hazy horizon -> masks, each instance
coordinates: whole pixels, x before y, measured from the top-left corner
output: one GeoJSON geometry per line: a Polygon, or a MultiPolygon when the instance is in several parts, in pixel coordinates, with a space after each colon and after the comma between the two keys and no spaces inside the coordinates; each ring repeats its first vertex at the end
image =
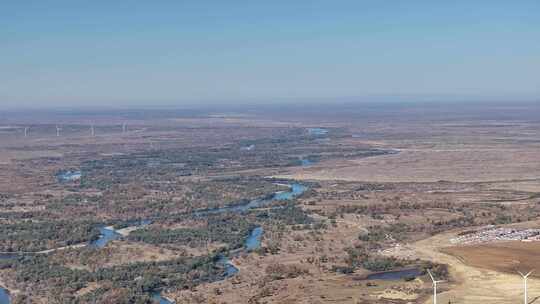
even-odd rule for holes
{"type": "Polygon", "coordinates": [[[76,107],[174,107],[206,105],[339,102],[344,99],[361,102],[438,101],[540,101],[540,39],[540,3],[536,1],[514,3],[503,1],[454,1],[450,3],[427,1],[400,1],[399,2],[343,1],[274,1],[270,3],[190,1],[156,3],[113,3],[102,1],[81,4],[68,1],[29,2],[4,4],[0,16],[0,105],[3,109],[76,107]]]}
{"type": "Polygon", "coordinates": [[[298,98],[292,99],[280,98],[260,100],[210,100],[204,101],[160,103],[129,102],[121,103],[65,103],[51,104],[38,102],[31,104],[15,105],[11,106],[2,104],[0,112],[39,111],[79,111],[83,112],[102,111],[133,111],[154,110],[158,111],[169,110],[193,110],[219,113],[228,111],[239,112],[260,109],[277,109],[285,107],[302,108],[300,107],[333,108],[347,106],[359,107],[364,106],[379,106],[383,107],[390,106],[398,107],[413,106],[420,108],[427,108],[441,106],[463,105],[472,106],[503,106],[540,105],[540,98],[481,97],[475,96],[430,96],[413,95],[409,96],[381,96],[359,97],[313,98],[298,98]]]}

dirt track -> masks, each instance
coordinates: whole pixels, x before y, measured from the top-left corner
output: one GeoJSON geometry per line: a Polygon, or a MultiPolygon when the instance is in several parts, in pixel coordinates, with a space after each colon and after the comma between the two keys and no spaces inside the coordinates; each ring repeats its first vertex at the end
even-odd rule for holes
{"type": "MultiPolygon", "coordinates": [[[[463,303],[470,304],[483,303],[496,304],[523,303],[523,290],[521,278],[517,275],[513,275],[469,266],[465,264],[457,258],[439,251],[438,249],[449,245],[448,240],[452,234],[445,233],[414,243],[413,247],[419,258],[425,259],[449,265],[453,282],[445,286],[442,283],[441,292],[438,297],[438,303],[463,303]]],[[[529,303],[540,303],[540,279],[531,278],[528,283],[529,303]]],[[[432,303],[432,298],[429,298],[425,303],[432,303]]]]}

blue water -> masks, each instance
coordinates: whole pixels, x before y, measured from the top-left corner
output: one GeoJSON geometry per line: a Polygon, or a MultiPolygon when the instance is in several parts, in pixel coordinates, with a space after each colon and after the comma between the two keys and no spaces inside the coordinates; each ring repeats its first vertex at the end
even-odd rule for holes
{"type": "Polygon", "coordinates": [[[152,220],[147,219],[145,220],[141,220],[138,224],[138,226],[146,226],[152,223],[152,220]]]}
{"type": "Polygon", "coordinates": [[[250,209],[259,208],[268,204],[274,201],[286,200],[290,200],[301,194],[306,191],[307,187],[297,183],[293,183],[288,191],[283,191],[274,193],[272,197],[268,199],[256,199],[244,204],[212,209],[203,210],[192,213],[197,216],[202,216],[210,214],[214,214],[226,212],[244,212],[250,209]]]}
{"type": "Polygon", "coordinates": [[[248,146],[244,146],[240,148],[241,150],[246,151],[250,151],[254,149],[255,147],[255,145],[250,145],[248,146]]]}
{"type": "MultiPolygon", "coordinates": [[[[256,199],[244,204],[226,207],[197,211],[192,214],[198,216],[202,216],[210,214],[215,214],[225,212],[244,212],[250,209],[262,207],[275,201],[291,200],[305,192],[308,187],[297,183],[292,183],[288,191],[275,192],[269,199],[256,199]]],[[[264,231],[262,227],[255,227],[250,233],[244,244],[247,252],[260,248],[262,235],[264,231]]],[[[217,264],[223,266],[225,269],[224,277],[227,278],[236,275],[239,271],[235,266],[231,264],[228,257],[224,256],[220,256],[217,264]]]]}
{"type": "Polygon", "coordinates": [[[313,162],[311,160],[307,159],[301,159],[301,165],[304,166],[308,166],[313,164],[313,162]]]}
{"type": "MultiPolygon", "coordinates": [[[[118,233],[113,229],[108,228],[104,227],[100,227],[100,234],[101,232],[100,238],[92,242],[90,245],[99,248],[103,248],[109,242],[118,239],[122,237],[122,235],[118,233]]],[[[169,301],[161,296],[160,292],[152,293],[152,297],[155,301],[159,301],[160,304],[173,304],[173,302],[169,301]]],[[[138,220],[133,222],[133,224],[142,227],[150,224],[152,220],[138,220]]],[[[5,304],[3,303],[0,302],[0,304],[5,304]]]]}
{"type": "Polygon", "coordinates": [[[82,176],[81,171],[65,171],[57,174],[57,177],[60,182],[66,182],[79,180],[81,177],[82,176]]]}
{"type": "Polygon", "coordinates": [[[308,132],[310,135],[321,136],[325,135],[329,132],[328,131],[327,129],[319,128],[307,128],[308,132]]]}
{"type": "MultiPolygon", "coordinates": [[[[195,215],[202,215],[219,213],[224,212],[243,212],[255,208],[261,207],[274,201],[291,200],[305,192],[307,187],[297,183],[292,183],[288,191],[276,192],[270,199],[259,199],[253,200],[245,204],[227,207],[205,210],[194,212],[195,215]]],[[[94,241],[89,245],[99,248],[103,248],[108,242],[123,237],[113,229],[104,227],[100,227],[100,237],[94,241]]],[[[251,232],[245,242],[245,248],[248,252],[260,248],[262,235],[264,231],[262,227],[256,227],[251,232]]],[[[217,263],[225,268],[224,278],[235,276],[240,270],[230,263],[229,258],[225,256],[221,256],[217,263]]],[[[9,299],[4,290],[0,288],[0,304],[10,304],[9,299]]],[[[151,295],[155,300],[159,300],[159,304],[172,304],[171,302],[161,297],[159,292],[151,295]]],[[[138,226],[145,226],[150,224],[152,220],[142,220],[133,222],[138,226]]],[[[12,255],[7,255],[3,258],[12,258],[12,255]]]]}
{"type": "Polygon", "coordinates": [[[101,235],[98,239],[92,242],[91,241],[91,246],[97,247],[98,248],[102,248],[109,242],[113,240],[115,240],[121,237],[121,235],[114,230],[109,228],[103,227],[101,227],[100,230],[101,235]]]}
{"type": "Polygon", "coordinates": [[[245,248],[248,252],[259,249],[261,245],[261,240],[263,233],[263,228],[261,227],[257,227],[253,229],[248,237],[245,242],[245,248]]]}
{"type": "Polygon", "coordinates": [[[291,200],[297,196],[301,195],[303,193],[307,190],[307,187],[303,185],[297,183],[293,183],[290,190],[288,191],[284,191],[275,193],[273,197],[272,196],[271,201],[290,200],[291,200]]]}
{"type": "Polygon", "coordinates": [[[0,304],[9,304],[11,303],[10,298],[6,290],[5,289],[0,287],[0,304]]]}
{"type": "Polygon", "coordinates": [[[174,303],[162,297],[160,292],[156,292],[152,294],[152,299],[155,301],[160,301],[157,303],[162,304],[172,304],[174,303]]]}
{"type": "Polygon", "coordinates": [[[0,260],[14,259],[19,255],[14,253],[13,254],[9,253],[10,254],[6,253],[0,253],[0,260]]]}
{"type": "Polygon", "coordinates": [[[217,264],[222,266],[225,267],[225,271],[224,276],[226,278],[231,277],[235,275],[239,272],[238,268],[231,264],[228,257],[224,256],[220,256],[219,260],[218,260],[217,264]]]}
{"type": "MultiPolygon", "coordinates": [[[[297,183],[293,183],[288,191],[277,192],[269,199],[258,199],[250,201],[246,204],[220,208],[198,211],[194,212],[194,214],[199,216],[203,215],[220,213],[225,212],[244,212],[250,209],[261,207],[274,201],[290,200],[306,191],[307,187],[297,183]]],[[[121,238],[123,236],[112,229],[104,227],[100,227],[100,237],[89,245],[99,248],[105,247],[108,242],[121,238]]],[[[251,251],[259,248],[263,231],[261,227],[256,227],[250,234],[246,241],[246,250],[251,251]]],[[[151,224],[152,220],[146,219],[148,220],[137,220],[132,224],[142,227],[151,224]]],[[[0,254],[0,259],[3,257],[0,254]]]]}
{"type": "Polygon", "coordinates": [[[368,281],[369,280],[398,280],[412,277],[416,277],[422,275],[422,272],[418,269],[405,269],[407,270],[390,271],[371,274],[367,276],[368,281]]]}
{"type": "MultiPolygon", "coordinates": [[[[234,206],[212,209],[194,212],[195,215],[199,215],[212,214],[224,212],[243,212],[255,208],[261,207],[274,201],[291,200],[305,192],[307,187],[297,183],[292,183],[289,191],[283,191],[275,193],[270,199],[259,199],[253,200],[246,204],[234,206]]],[[[123,237],[113,229],[104,227],[100,227],[100,237],[96,240],[91,242],[90,245],[99,248],[103,248],[108,242],[123,237]]],[[[263,231],[263,227],[256,227],[251,232],[245,242],[245,247],[248,252],[260,248],[263,231]]],[[[225,268],[224,278],[235,276],[240,270],[230,263],[229,258],[225,256],[221,256],[217,263],[225,268]]],[[[10,304],[10,299],[5,289],[0,288],[0,304],[10,304]]],[[[151,295],[155,300],[159,300],[159,304],[171,304],[173,303],[161,297],[159,292],[151,295]]],[[[139,226],[145,226],[150,224],[152,220],[141,220],[134,223],[139,226]]],[[[9,254],[0,254],[0,259],[6,259],[13,258],[16,256],[9,254]]],[[[58,176],[60,180],[68,176],[74,176],[62,174],[58,176]]],[[[80,170],[78,173],[80,179],[80,170]]],[[[74,172],[68,172],[70,175],[74,172]]]]}

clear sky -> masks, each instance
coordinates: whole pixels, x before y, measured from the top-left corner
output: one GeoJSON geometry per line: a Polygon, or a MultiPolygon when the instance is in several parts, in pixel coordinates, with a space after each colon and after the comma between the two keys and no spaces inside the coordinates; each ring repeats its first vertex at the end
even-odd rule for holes
{"type": "Polygon", "coordinates": [[[232,0],[174,0],[169,1],[125,0],[60,1],[50,0],[0,0],[0,103],[1,107],[43,106],[162,105],[216,102],[287,100],[389,95],[424,96],[468,96],[502,98],[540,98],[540,0],[451,0],[372,0],[305,0],[238,1],[232,0]]]}

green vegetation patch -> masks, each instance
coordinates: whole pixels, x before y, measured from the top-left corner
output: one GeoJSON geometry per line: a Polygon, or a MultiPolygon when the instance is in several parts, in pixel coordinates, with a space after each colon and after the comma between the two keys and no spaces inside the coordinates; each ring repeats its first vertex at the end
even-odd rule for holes
{"type": "Polygon", "coordinates": [[[132,232],[127,239],[134,241],[138,241],[153,244],[172,244],[185,245],[191,247],[198,247],[206,244],[209,242],[215,242],[228,244],[229,249],[234,249],[242,247],[244,241],[251,230],[257,226],[240,215],[234,214],[222,214],[218,215],[212,215],[205,219],[207,223],[206,227],[196,228],[164,229],[152,228],[142,229],[132,232]]]}
{"type": "Polygon", "coordinates": [[[9,252],[16,252],[21,251],[32,252],[45,250],[87,242],[97,239],[100,233],[97,224],[91,221],[81,221],[77,222],[69,221],[35,221],[29,220],[16,223],[2,225],[0,236],[0,251],[9,252]]]}

